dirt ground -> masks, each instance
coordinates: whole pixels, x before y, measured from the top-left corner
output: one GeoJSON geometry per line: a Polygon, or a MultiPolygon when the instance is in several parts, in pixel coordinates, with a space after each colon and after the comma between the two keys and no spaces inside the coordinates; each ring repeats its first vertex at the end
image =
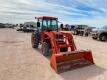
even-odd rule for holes
{"type": "Polygon", "coordinates": [[[81,49],[90,49],[92,50],[95,63],[95,65],[93,65],[77,69],[65,72],[60,74],[56,74],[51,68],[49,62],[49,60],[45,57],[40,54],[40,50],[36,50],[32,49],[30,41],[31,33],[29,33],[17,32],[16,30],[12,29],[0,29],[0,80],[107,80],[106,75],[107,77],[107,42],[102,42],[94,40],[89,37],[74,36],[74,39],[78,48],[81,49]]]}

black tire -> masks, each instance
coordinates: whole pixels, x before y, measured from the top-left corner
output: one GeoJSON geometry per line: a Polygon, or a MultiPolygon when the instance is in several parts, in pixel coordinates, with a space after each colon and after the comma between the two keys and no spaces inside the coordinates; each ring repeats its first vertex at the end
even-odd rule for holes
{"type": "Polygon", "coordinates": [[[34,48],[38,48],[39,44],[36,40],[33,34],[32,33],[31,41],[33,49],[34,48]]]}
{"type": "Polygon", "coordinates": [[[91,37],[95,40],[97,40],[97,38],[95,37],[91,37]]]}
{"type": "Polygon", "coordinates": [[[74,35],[78,35],[78,31],[75,30],[74,33],[74,35]]]}
{"type": "Polygon", "coordinates": [[[85,36],[87,36],[88,38],[89,34],[87,31],[85,34],[84,32],[85,36]]]}
{"type": "Polygon", "coordinates": [[[78,32],[81,34],[78,35],[83,36],[84,34],[84,32],[82,31],[78,32]]]}
{"type": "Polygon", "coordinates": [[[19,31],[19,29],[15,30],[18,31],[19,31]]]}
{"type": "Polygon", "coordinates": [[[48,56],[52,55],[52,50],[49,46],[48,43],[44,42],[42,45],[42,53],[44,56],[48,56]]]}
{"type": "Polygon", "coordinates": [[[107,39],[107,35],[103,34],[101,34],[99,38],[100,41],[106,41],[107,39]]]}

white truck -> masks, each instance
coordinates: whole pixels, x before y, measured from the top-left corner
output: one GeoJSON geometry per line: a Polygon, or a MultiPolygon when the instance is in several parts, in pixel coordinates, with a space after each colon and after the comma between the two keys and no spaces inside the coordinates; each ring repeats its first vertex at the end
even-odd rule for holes
{"type": "Polygon", "coordinates": [[[22,31],[23,29],[23,24],[18,24],[20,25],[17,25],[15,29],[18,31],[22,31]]]}
{"type": "Polygon", "coordinates": [[[97,29],[93,29],[92,33],[90,34],[92,34],[92,38],[97,40],[98,39],[101,41],[107,41],[107,26],[104,26],[104,27],[97,29]]]}
{"type": "Polygon", "coordinates": [[[36,23],[34,22],[25,22],[23,25],[23,30],[24,32],[28,31],[32,31],[36,30],[36,23]]]}

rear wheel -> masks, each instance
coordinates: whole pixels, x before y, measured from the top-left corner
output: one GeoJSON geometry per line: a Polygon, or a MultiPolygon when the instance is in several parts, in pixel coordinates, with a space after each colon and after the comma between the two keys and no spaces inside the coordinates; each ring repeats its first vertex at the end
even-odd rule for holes
{"type": "Polygon", "coordinates": [[[101,34],[99,38],[101,42],[102,41],[106,41],[107,40],[107,36],[105,34],[101,34]]]}
{"type": "Polygon", "coordinates": [[[42,54],[45,56],[50,56],[52,54],[52,50],[49,46],[48,43],[44,42],[42,45],[42,54]]]}
{"type": "Polygon", "coordinates": [[[39,44],[36,40],[33,34],[31,38],[32,47],[34,48],[38,48],[39,44]]]}

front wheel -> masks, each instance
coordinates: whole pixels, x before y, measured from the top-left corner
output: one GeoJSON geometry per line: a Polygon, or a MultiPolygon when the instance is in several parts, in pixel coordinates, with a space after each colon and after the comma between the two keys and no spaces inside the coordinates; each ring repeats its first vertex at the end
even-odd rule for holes
{"type": "Polygon", "coordinates": [[[99,37],[100,41],[106,41],[107,40],[107,36],[103,34],[99,37]]]}
{"type": "Polygon", "coordinates": [[[45,56],[50,56],[52,53],[52,49],[50,48],[48,43],[44,42],[42,45],[42,54],[45,56]]]}
{"type": "Polygon", "coordinates": [[[97,38],[95,37],[91,37],[95,40],[97,40],[97,38]]]}
{"type": "Polygon", "coordinates": [[[39,44],[36,40],[33,34],[32,33],[31,39],[32,47],[34,48],[38,48],[39,44]]]}

